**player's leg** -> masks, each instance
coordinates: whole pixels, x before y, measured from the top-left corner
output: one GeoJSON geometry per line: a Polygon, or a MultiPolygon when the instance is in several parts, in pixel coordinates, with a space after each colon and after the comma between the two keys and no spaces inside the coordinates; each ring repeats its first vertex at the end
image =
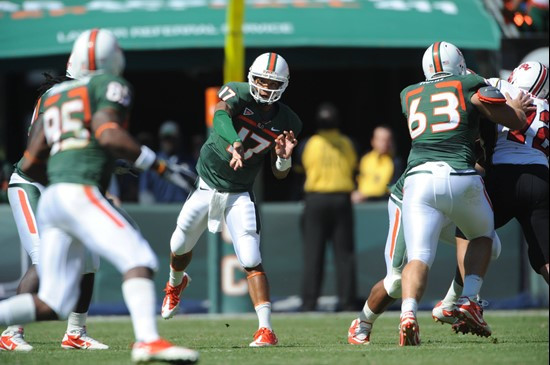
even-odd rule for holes
{"type": "MultiPolygon", "coordinates": [[[[451,317],[453,308],[462,294],[463,287],[464,267],[464,258],[468,244],[466,237],[460,229],[454,229],[454,223],[450,229],[443,229],[440,239],[444,242],[457,245],[457,267],[455,275],[446,295],[443,300],[437,303],[432,312],[433,318],[444,323],[455,323],[451,317]]],[[[514,177],[509,174],[500,172],[497,166],[485,177],[487,193],[493,205],[495,226],[495,229],[503,226],[511,220],[516,213],[516,199],[514,177]]],[[[493,231],[491,260],[495,260],[499,257],[501,250],[501,241],[496,231],[493,231]]]]}
{"type": "Polygon", "coordinates": [[[99,256],[90,252],[89,250],[85,250],[85,256],[84,269],[80,284],[80,295],[73,311],[68,315],[67,328],[61,343],[61,347],[65,349],[77,349],[100,350],[108,349],[110,347],[88,335],[86,323],[88,315],[88,311],[92,298],[95,274],[99,268],[99,256]]]}
{"type": "Polygon", "coordinates": [[[265,272],[261,263],[262,261],[260,251],[260,222],[258,212],[252,196],[248,193],[242,193],[238,194],[230,194],[227,204],[225,215],[228,230],[231,237],[237,258],[247,274],[248,287],[250,296],[258,317],[258,330],[254,335],[254,341],[250,343],[250,347],[260,347],[276,345],[278,341],[271,324],[271,305],[268,280],[265,272]]]}
{"type": "Polygon", "coordinates": [[[396,299],[401,297],[401,273],[406,261],[406,250],[401,221],[402,209],[402,203],[397,197],[391,196],[388,200],[388,207],[389,227],[384,254],[385,258],[387,272],[386,277],[378,282],[373,286],[361,312],[359,313],[359,317],[352,322],[348,331],[348,343],[353,344],[366,344],[370,343],[370,336],[374,322],[396,299]]]}
{"type": "Polygon", "coordinates": [[[327,203],[326,194],[306,193],[303,217],[303,265],[302,288],[302,311],[312,311],[316,310],[318,297],[319,297],[324,275],[324,264],[327,241],[333,228],[333,212],[331,208],[327,203]]]}
{"type": "Polygon", "coordinates": [[[351,200],[348,194],[341,194],[334,196],[334,208],[333,213],[334,227],[332,237],[337,284],[337,291],[339,300],[338,305],[339,310],[350,311],[356,310],[356,303],[357,299],[356,294],[357,287],[356,282],[355,242],[354,235],[354,223],[353,210],[351,200]]]}
{"type": "Polygon", "coordinates": [[[115,266],[123,275],[122,293],[132,321],[136,341],[133,346],[132,357],[133,361],[185,361],[191,363],[197,361],[198,355],[195,351],[175,346],[160,337],[157,328],[155,316],[155,289],[152,276],[157,266],[157,259],[148,243],[126,218],[111,206],[96,187],[68,184],[55,184],[62,189],[66,198],[71,200],[72,204],[67,209],[66,223],[71,234],[79,240],[91,251],[105,258],[115,266]],[[103,228],[98,231],[97,227],[103,228]]]}
{"type": "MultiPolygon", "coordinates": [[[[38,289],[38,278],[36,267],[38,260],[38,251],[40,240],[37,224],[34,213],[42,190],[42,186],[38,184],[34,184],[24,179],[16,173],[12,173],[8,187],[8,199],[13,214],[21,244],[31,259],[31,265],[27,271],[23,276],[16,291],[16,294],[33,293],[37,293],[38,289]]],[[[0,336],[0,349],[19,351],[28,351],[32,350],[32,346],[27,343],[24,338],[24,326],[19,324],[10,325],[0,336]],[[3,346],[3,342],[13,344],[10,346],[3,346]]]]}
{"type": "Polygon", "coordinates": [[[457,250],[464,251],[464,285],[462,295],[457,304],[459,310],[458,314],[464,323],[452,325],[456,329],[466,327],[469,332],[483,336],[490,336],[491,332],[490,328],[483,318],[481,308],[477,302],[483,279],[488,268],[492,253],[494,229],[494,220],[492,206],[481,178],[477,176],[451,176],[451,190],[453,194],[453,207],[450,217],[464,234],[469,241],[463,240],[457,241],[457,250]]]}
{"type": "Polygon", "coordinates": [[[49,224],[55,222],[59,216],[57,211],[50,210],[50,214],[45,216],[45,220],[41,224],[41,244],[39,273],[41,285],[38,294],[25,293],[11,298],[0,303],[0,324],[25,323],[43,320],[49,320],[67,317],[70,311],[76,303],[79,292],[78,285],[82,271],[84,249],[81,245],[73,242],[71,236],[49,224]]]}
{"type": "Polygon", "coordinates": [[[179,307],[180,299],[182,292],[189,284],[191,277],[184,272],[191,261],[192,257],[192,250],[200,237],[207,227],[208,211],[213,192],[210,188],[203,187],[204,184],[201,179],[199,188],[192,193],[184,204],[177,219],[177,224],[171,238],[170,245],[171,250],[170,261],[170,272],[168,281],[165,288],[165,295],[161,310],[162,317],[166,319],[172,318],[176,314],[179,307]]]}
{"type": "Polygon", "coordinates": [[[518,182],[519,200],[523,201],[523,206],[516,216],[522,227],[528,246],[528,253],[529,261],[533,269],[543,277],[548,284],[549,250],[549,231],[548,227],[549,217],[549,181],[548,168],[541,165],[534,165],[528,167],[527,173],[522,174],[518,182]]]}
{"type": "Polygon", "coordinates": [[[403,206],[403,225],[408,258],[408,262],[403,271],[402,278],[402,302],[400,328],[400,346],[415,345],[420,344],[419,329],[416,314],[419,302],[426,288],[428,273],[434,259],[441,230],[447,220],[440,207],[448,204],[448,192],[447,183],[449,174],[445,171],[436,171],[440,176],[436,177],[432,174],[422,173],[410,175],[405,179],[403,206]]]}

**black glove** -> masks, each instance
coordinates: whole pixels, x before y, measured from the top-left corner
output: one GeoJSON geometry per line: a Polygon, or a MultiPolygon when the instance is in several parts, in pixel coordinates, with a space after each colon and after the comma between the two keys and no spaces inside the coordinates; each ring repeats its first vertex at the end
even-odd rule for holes
{"type": "Polygon", "coordinates": [[[197,178],[197,174],[191,170],[188,164],[177,164],[163,161],[166,167],[161,176],[173,184],[183,189],[188,192],[192,190],[195,182],[197,178]]]}
{"type": "Polygon", "coordinates": [[[114,174],[119,175],[123,175],[128,174],[137,178],[140,172],[140,171],[127,161],[123,159],[117,159],[115,162],[114,174]]]}

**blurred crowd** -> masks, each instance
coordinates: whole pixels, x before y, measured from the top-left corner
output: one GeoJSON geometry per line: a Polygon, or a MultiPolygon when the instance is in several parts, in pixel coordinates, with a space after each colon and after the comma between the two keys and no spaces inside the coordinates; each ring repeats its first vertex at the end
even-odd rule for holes
{"type": "Polygon", "coordinates": [[[508,23],[512,23],[516,25],[520,31],[527,33],[544,32],[548,32],[549,28],[549,0],[504,0],[503,15],[505,19],[508,23]]]}

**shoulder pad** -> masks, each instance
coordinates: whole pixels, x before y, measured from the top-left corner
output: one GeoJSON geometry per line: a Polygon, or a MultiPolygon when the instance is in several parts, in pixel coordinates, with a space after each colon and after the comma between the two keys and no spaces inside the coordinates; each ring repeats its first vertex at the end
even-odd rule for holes
{"type": "Polygon", "coordinates": [[[505,97],[498,89],[493,86],[486,86],[481,88],[477,91],[477,95],[480,100],[485,103],[490,104],[502,104],[507,102],[505,97]]]}

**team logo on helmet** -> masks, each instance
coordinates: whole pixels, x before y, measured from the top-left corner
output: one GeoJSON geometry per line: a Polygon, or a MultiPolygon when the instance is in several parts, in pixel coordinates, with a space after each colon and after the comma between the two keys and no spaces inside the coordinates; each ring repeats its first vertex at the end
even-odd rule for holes
{"type": "Polygon", "coordinates": [[[538,98],[548,98],[549,88],[549,73],[547,67],[542,64],[543,63],[530,61],[521,64],[513,70],[508,79],[510,83],[538,98]]]}

